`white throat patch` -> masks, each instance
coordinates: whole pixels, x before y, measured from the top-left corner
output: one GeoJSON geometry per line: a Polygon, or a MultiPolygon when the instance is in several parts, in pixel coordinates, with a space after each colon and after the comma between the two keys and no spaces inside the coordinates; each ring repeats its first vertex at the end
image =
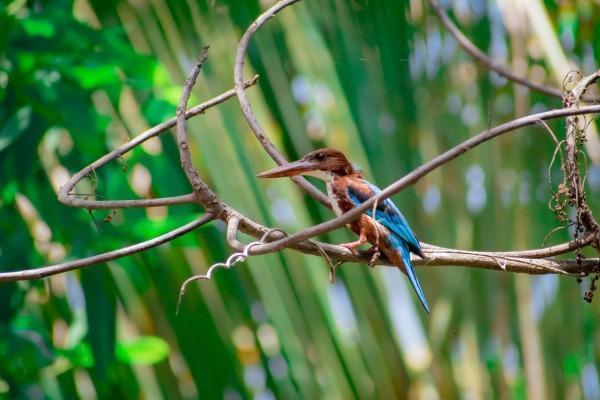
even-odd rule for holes
{"type": "Polygon", "coordinates": [[[327,194],[332,206],[332,208],[336,216],[340,216],[344,213],[343,212],[339,207],[338,198],[334,192],[333,189],[333,184],[334,176],[331,174],[329,174],[329,178],[326,181],[327,194]]]}
{"type": "Polygon", "coordinates": [[[329,172],[318,170],[315,171],[311,171],[303,174],[317,178],[321,180],[325,181],[326,185],[327,193],[329,199],[332,205],[333,210],[336,216],[341,216],[344,212],[339,208],[337,196],[334,194],[332,184],[333,186],[334,175],[329,172]]]}
{"type": "Polygon", "coordinates": [[[316,171],[312,171],[303,173],[303,175],[311,176],[327,182],[333,179],[331,173],[320,170],[314,170],[316,171]]]}

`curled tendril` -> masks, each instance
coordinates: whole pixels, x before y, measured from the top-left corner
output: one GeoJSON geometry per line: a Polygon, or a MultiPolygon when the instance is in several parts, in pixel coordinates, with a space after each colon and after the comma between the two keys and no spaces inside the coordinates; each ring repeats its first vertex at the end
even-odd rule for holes
{"type": "Polygon", "coordinates": [[[210,266],[205,274],[195,275],[185,280],[180,289],[178,301],[176,309],[176,315],[178,314],[182,299],[189,284],[197,280],[212,280],[212,274],[218,269],[224,268],[225,269],[229,269],[239,262],[243,262],[250,256],[249,252],[254,246],[265,244],[267,239],[272,233],[277,232],[286,233],[282,230],[277,228],[267,230],[259,241],[252,242],[246,245],[241,252],[237,252],[230,255],[225,262],[216,263],[210,266]]]}

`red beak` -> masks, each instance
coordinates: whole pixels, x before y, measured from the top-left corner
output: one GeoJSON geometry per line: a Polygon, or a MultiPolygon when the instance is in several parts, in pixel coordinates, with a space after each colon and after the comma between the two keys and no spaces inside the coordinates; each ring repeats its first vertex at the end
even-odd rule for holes
{"type": "Polygon", "coordinates": [[[270,178],[287,177],[299,175],[303,174],[307,172],[313,171],[317,169],[318,165],[312,162],[300,160],[293,162],[279,166],[269,170],[262,172],[257,175],[258,178],[270,178]]]}

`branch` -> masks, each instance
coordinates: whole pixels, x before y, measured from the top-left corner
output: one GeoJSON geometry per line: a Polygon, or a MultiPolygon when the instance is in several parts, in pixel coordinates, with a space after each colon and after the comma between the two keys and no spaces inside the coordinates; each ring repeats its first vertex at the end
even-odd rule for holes
{"type": "Polygon", "coordinates": [[[185,120],[185,110],[193,87],[203,65],[206,60],[209,46],[204,46],[201,52],[197,62],[185,83],[181,100],[176,113],[177,126],[176,135],[180,156],[181,166],[185,173],[192,188],[197,201],[206,207],[207,211],[218,215],[220,211],[220,205],[215,194],[200,177],[191,159],[191,155],[187,141],[187,130],[185,120]]]}
{"type": "Polygon", "coordinates": [[[460,252],[455,250],[438,252],[431,252],[426,250],[425,254],[427,258],[424,260],[414,260],[416,265],[433,266],[462,266],[495,270],[499,271],[514,272],[533,274],[547,274],[554,273],[574,275],[578,275],[583,271],[593,271],[598,267],[599,259],[571,260],[556,260],[548,258],[539,259],[531,259],[520,257],[513,257],[491,256],[485,253],[471,252],[460,252]]]}
{"type": "MultiPolygon", "coordinates": [[[[243,114],[251,129],[261,145],[276,163],[280,165],[288,162],[267,137],[262,127],[259,123],[252,109],[244,89],[243,80],[243,71],[247,49],[251,38],[262,25],[284,8],[295,3],[300,0],[281,0],[258,17],[248,28],[240,40],[236,54],[234,69],[234,79],[236,92],[243,114]]],[[[327,207],[331,208],[328,198],[318,189],[303,177],[299,176],[290,178],[310,195],[327,207]]]]}
{"type": "MultiPolygon", "coordinates": [[[[566,116],[576,121],[575,115],[600,112],[600,105],[578,107],[577,101],[585,89],[595,78],[577,85],[565,102],[572,101],[567,109],[549,111],[520,118],[487,130],[467,140],[412,171],[363,204],[342,216],[289,236],[284,231],[263,226],[248,218],[218,199],[214,192],[202,181],[193,165],[188,145],[185,119],[203,112],[208,108],[221,103],[236,94],[249,125],[263,147],[272,158],[280,164],[287,162],[266,136],[251,108],[244,89],[256,83],[257,77],[250,81],[242,82],[244,60],[249,42],[254,33],[268,20],[284,8],[300,0],[282,0],[258,17],[245,33],[239,43],[234,72],[235,88],[186,112],[187,101],[207,55],[207,48],[203,49],[197,63],[186,82],[177,112],[177,117],[151,129],[91,164],[73,176],[59,192],[59,200],[67,205],[90,208],[146,207],[197,202],[208,208],[206,214],[198,220],[153,239],[131,246],[79,260],[36,269],[4,273],[0,273],[0,282],[27,279],[35,279],[130,255],[162,244],[217,218],[227,222],[227,240],[232,248],[243,252],[244,258],[250,255],[278,251],[288,247],[306,253],[324,257],[330,264],[349,261],[370,264],[374,261],[372,252],[367,250],[355,254],[344,247],[307,240],[311,237],[334,229],[352,221],[375,204],[414,183],[427,174],[484,142],[519,128],[552,119],[566,116]],[[144,141],[176,125],[176,137],[180,153],[181,165],[195,193],[161,199],[101,201],[74,198],[70,193],[79,181],[105,164],[144,142],[144,141]],[[245,245],[236,239],[237,230],[266,241],[268,235],[273,241],[268,243],[245,245]]],[[[596,259],[556,260],[551,258],[595,243],[597,231],[581,239],[541,249],[507,252],[487,252],[450,249],[424,244],[425,259],[413,259],[416,265],[442,266],[457,265],[515,272],[571,274],[596,270],[600,261],[596,259]]],[[[329,205],[325,196],[305,179],[296,182],[311,195],[323,203],[329,205]]],[[[389,260],[382,256],[375,260],[378,264],[389,264],[389,260]]],[[[234,258],[225,264],[231,266],[234,258]]]]}
{"type": "MultiPolygon", "coordinates": [[[[504,77],[514,82],[527,87],[540,93],[562,99],[563,97],[563,92],[557,88],[535,83],[521,76],[517,75],[504,65],[493,60],[486,54],[476,47],[474,43],[470,41],[454,23],[445,12],[436,0],[427,0],[430,6],[441,23],[450,33],[456,40],[461,47],[469,54],[491,70],[504,77]]],[[[584,99],[591,102],[599,100],[595,97],[589,97],[584,99]]]]}
{"type": "MultiPolygon", "coordinates": [[[[580,176],[578,156],[579,151],[578,144],[582,143],[585,139],[585,132],[587,125],[581,130],[579,126],[579,117],[576,115],[571,115],[566,118],[566,136],[565,140],[566,156],[566,161],[564,165],[565,178],[570,186],[568,190],[568,196],[577,212],[577,225],[583,227],[587,233],[595,234],[595,242],[598,249],[600,252],[600,228],[592,213],[587,202],[584,187],[584,183],[580,176]]],[[[565,98],[563,103],[566,108],[572,110],[578,110],[580,99],[590,85],[597,81],[600,77],[600,70],[582,78],[565,98]]],[[[579,234],[576,229],[575,235],[579,234]]]]}
{"type": "Polygon", "coordinates": [[[0,282],[10,282],[22,280],[27,280],[38,279],[57,274],[82,268],[120,258],[147,250],[170,241],[191,231],[201,226],[214,219],[213,215],[207,213],[198,219],[171,231],[147,241],[142,242],[116,250],[111,251],[73,261],[32,269],[23,270],[11,272],[4,272],[0,273],[0,282]]]}
{"type": "MultiPolygon", "coordinates": [[[[28,270],[0,273],[0,282],[7,282],[21,280],[37,279],[56,274],[81,268],[119,258],[149,249],[174,239],[214,219],[220,210],[220,204],[215,195],[210,189],[200,178],[191,161],[191,156],[187,143],[185,120],[192,113],[184,113],[193,86],[203,64],[206,59],[208,47],[203,47],[197,63],[185,84],[181,102],[177,110],[176,124],[178,141],[182,166],[194,191],[192,195],[180,196],[168,199],[133,200],[115,201],[102,201],[100,207],[94,208],[113,208],[105,206],[112,204],[118,204],[136,207],[163,205],[165,201],[170,204],[184,200],[191,202],[198,201],[207,208],[207,213],[201,218],[153,239],[123,248],[74,261],[28,270]]],[[[107,162],[118,157],[123,153],[140,144],[170,127],[169,122],[161,124],[161,128],[154,128],[91,164],[101,166],[107,162]]],[[[75,184],[87,174],[83,175],[83,171],[89,168],[91,173],[95,168],[87,167],[74,177],[64,186],[59,190],[59,199],[69,205],[75,199],[68,194],[75,184]]],[[[210,106],[218,104],[226,99],[215,98],[204,104],[204,110],[210,106]]]]}
{"type": "Polygon", "coordinates": [[[375,202],[381,201],[397,193],[408,186],[416,182],[424,176],[475,147],[489,140],[522,127],[535,124],[540,120],[545,120],[574,115],[596,113],[600,112],[600,105],[593,105],[574,109],[558,109],[530,115],[516,119],[484,131],[454,147],[417,168],[402,178],[387,187],[377,195],[364,202],[364,203],[341,216],[311,227],[302,231],[266,245],[257,246],[252,249],[252,254],[260,254],[279,250],[298,242],[340,227],[356,219],[363,213],[371,208],[375,202]]]}
{"type": "MultiPolygon", "coordinates": [[[[158,135],[176,126],[176,118],[172,118],[147,130],[121,146],[105,155],[100,158],[73,175],[60,189],[58,194],[58,198],[61,203],[73,207],[92,209],[144,208],[148,207],[165,206],[192,203],[194,202],[194,194],[155,199],[121,200],[109,200],[101,201],[76,198],[72,192],[75,186],[83,179],[109,162],[118,158],[149,139],[158,135]]],[[[186,119],[202,114],[207,110],[226,101],[237,94],[233,88],[215,97],[188,110],[185,114],[186,119]]],[[[258,81],[258,75],[255,75],[253,78],[244,82],[244,87],[247,88],[255,85],[258,81]]]]}
{"type": "MultiPolygon", "coordinates": [[[[568,253],[588,246],[594,242],[595,237],[592,233],[582,239],[578,239],[556,245],[543,248],[529,250],[507,251],[477,251],[471,253],[482,255],[501,257],[508,257],[519,258],[536,259],[552,257],[568,253]]],[[[429,251],[452,252],[457,250],[435,246],[426,243],[422,243],[425,251],[429,251]]],[[[460,250],[459,251],[464,252],[464,250],[460,250]]]]}
{"type": "MultiPolygon", "coordinates": [[[[598,267],[599,259],[573,260],[555,260],[551,258],[544,258],[566,253],[590,244],[590,237],[579,241],[574,241],[541,249],[510,252],[487,252],[450,249],[428,245],[423,248],[426,258],[422,259],[412,255],[412,261],[415,265],[424,266],[462,266],[503,271],[537,274],[559,273],[564,274],[578,274],[582,271],[591,271],[598,267]]],[[[293,244],[290,248],[304,253],[322,257],[324,252],[332,262],[350,262],[368,264],[372,261],[372,251],[361,251],[356,255],[344,247],[318,242],[302,241],[293,244]]],[[[252,250],[242,243],[238,241],[236,237],[238,230],[258,239],[273,229],[255,222],[229,207],[226,212],[227,216],[227,242],[236,251],[241,252],[245,250],[250,254],[254,254],[252,250]]],[[[391,262],[382,254],[375,264],[390,267],[391,262]]],[[[270,235],[274,241],[288,236],[282,231],[275,231],[270,235]]]]}

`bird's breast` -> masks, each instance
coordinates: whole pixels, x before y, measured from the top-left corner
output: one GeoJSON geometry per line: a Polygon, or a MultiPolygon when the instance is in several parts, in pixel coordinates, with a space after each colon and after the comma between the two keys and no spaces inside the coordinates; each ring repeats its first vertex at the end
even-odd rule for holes
{"type": "Polygon", "coordinates": [[[328,196],[331,202],[332,208],[334,212],[337,216],[340,216],[352,209],[354,205],[348,195],[347,191],[339,179],[332,178],[328,180],[326,184],[328,196]]]}
{"type": "Polygon", "coordinates": [[[331,203],[332,207],[333,210],[336,215],[336,216],[340,216],[344,213],[340,206],[340,202],[339,195],[336,190],[334,190],[333,180],[328,180],[327,185],[326,184],[328,197],[331,203]]]}

